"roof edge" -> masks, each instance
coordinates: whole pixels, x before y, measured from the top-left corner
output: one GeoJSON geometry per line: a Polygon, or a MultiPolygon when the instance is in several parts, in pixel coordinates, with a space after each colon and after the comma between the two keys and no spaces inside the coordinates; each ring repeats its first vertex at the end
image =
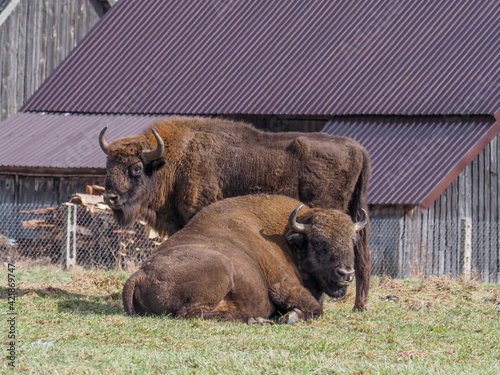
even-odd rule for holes
{"type": "Polygon", "coordinates": [[[14,11],[21,1],[22,0],[11,0],[7,5],[4,10],[0,13],[0,26],[5,22],[13,11],[14,11]]]}
{"type": "Polygon", "coordinates": [[[106,168],[72,168],[50,167],[39,167],[17,166],[8,166],[2,165],[0,168],[0,175],[19,175],[43,177],[47,176],[54,177],[79,176],[105,176],[106,172],[106,168]]]}
{"type": "MultiPolygon", "coordinates": [[[[451,184],[462,172],[484,149],[493,139],[496,136],[500,133],[500,120],[498,119],[492,126],[451,170],[446,175],[422,200],[419,204],[420,209],[427,209],[451,184]]],[[[494,116],[500,115],[499,110],[494,116]]]]}

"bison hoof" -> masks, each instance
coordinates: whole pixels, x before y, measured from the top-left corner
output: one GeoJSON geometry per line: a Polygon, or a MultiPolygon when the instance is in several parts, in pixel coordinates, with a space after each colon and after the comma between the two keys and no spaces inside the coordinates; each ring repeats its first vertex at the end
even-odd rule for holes
{"type": "Polygon", "coordinates": [[[255,324],[268,325],[272,325],[276,324],[272,321],[271,320],[259,317],[260,318],[253,319],[255,318],[249,318],[248,320],[248,324],[255,324]]]}
{"type": "Polygon", "coordinates": [[[300,320],[304,320],[303,318],[303,314],[299,309],[295,309],[292,311],[290,311],[286,314],[282,316],[278,319],[279,324],[293,324],[300,320]]]}
{"type": "Polygon", "coordinates": [[[367,303],[366,305],[356,305],[353,307],[353,311],[355,312],[360,311],[366,311],[370,309],[370,307],[367,303]]]}

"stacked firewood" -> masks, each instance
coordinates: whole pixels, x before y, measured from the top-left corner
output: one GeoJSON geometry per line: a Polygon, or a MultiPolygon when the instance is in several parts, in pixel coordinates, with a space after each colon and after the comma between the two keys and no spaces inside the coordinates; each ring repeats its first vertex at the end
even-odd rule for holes
{"type": "MultiPolygon", "coordinates": [[[[76,264],[89,267],[114,268],[131,264],[139,264],[152,253],[162,240],[157,234],[142,221],[138,221],[131,227],[126,229],[122,228],[116,223],[108,206],[104,204],[102,195],[105,190],[101,186],[87,186],[87,194],[75,194],[69,202],[77,205],[76,236],[76,264]]],[[[21,238],[16,240],[19,254],[33,258],[42,257],[49,257],[53,263],[60,263],[63,258],[63,232],[65,228],[65,212],[64,205],[57,207],[48,207],[40,209],[20,212],[36,217],[22,222],[22,227],[40,233],[30,238],[21,238]]]]}

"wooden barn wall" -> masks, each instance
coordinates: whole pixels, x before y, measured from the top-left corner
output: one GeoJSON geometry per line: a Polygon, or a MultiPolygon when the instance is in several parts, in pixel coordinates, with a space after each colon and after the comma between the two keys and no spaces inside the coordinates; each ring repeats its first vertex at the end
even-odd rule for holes
{"type": "Polygon", "coordinates": [[[74,193],[85,193],[87,185],[97,184],[104,185],[104,176],[95,175],[83,176],[40,176],[13,174],[0,174],[0,204],[29,204],[33,203],[46,205],[58,205],[69,200],[74,193]]]}
{"type": "Polygon", "coordinates": [[[256,128],[267,131],[276,132],[317,132],[321,131],[329,120],[329,118],[318,118],[304,117],[304,118],[289,116],[291,117],[280,116],[248,115],[242,116],[231,116],[230,118],[253,124],[256,128]]]}
{"type": "Polygon", "coordinates": [[[0,26],[0,122],[16,113],[19,109],[64,59],[77,44],[99,20],[105,12],[102,1],[96,0],[21,0],[15,9],[0,26]]]}
{"type": "Polygon", "coordinates": [[[372,217],[399,220],[399,228],[396,232],[392,241],[397,253],[397,277],[434,276],[450,275],[455,278],[459,277],[461,272],[461,244],[460,235],[462,218],[470,217],[472,225],[472,269],[477,271],[482,281],[500,283],[500,242],[499,238],[500,188],[500,146],[498,135],[466,168],[439,198],[426,211],[416,207],[410,210],[399,207],[391,210],[386,207],[373,207],[372,217]]]}

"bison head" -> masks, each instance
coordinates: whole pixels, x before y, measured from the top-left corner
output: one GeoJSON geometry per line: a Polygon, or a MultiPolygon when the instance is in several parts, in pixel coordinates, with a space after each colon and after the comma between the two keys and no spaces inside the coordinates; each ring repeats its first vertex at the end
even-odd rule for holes
{"type": "Polygon", "coordinates": [[[304,205],[300,205],[290,214],[289,223],[290,230],[286,235],[288,243],[297,247],[300,255],[300,265],[303,271],[310,275],[317,283],[321,291],[334,298],[339,298],[345,295],[347,287],[354,278],[354,244],[358,238],[357,232],[363,229],[367,222],[367,214],[363,208],[364,219],[354,224],[349,216],[335,210],[311,209],[300,217],[301,223],[297,222],[297,214],[304,205]]]}
{"type": "Polygon", "coordinates": [[[153,128],[152,132],[157,144],[156,148],[152,150],[150,144],[145,135],[121,138],[109,144],[105,140],[104,136],[107,126],[100,132],[99,142],[103,151],[107,156],[107,171],[106,175],[104,201],[111,208],[118,223],[123,226],[128,226],[136,220],[139,214],[149,200],[154,189],[155,179],[155,172],[167,163],[162,156],[165,149],[163,140],[153,128]]]}

